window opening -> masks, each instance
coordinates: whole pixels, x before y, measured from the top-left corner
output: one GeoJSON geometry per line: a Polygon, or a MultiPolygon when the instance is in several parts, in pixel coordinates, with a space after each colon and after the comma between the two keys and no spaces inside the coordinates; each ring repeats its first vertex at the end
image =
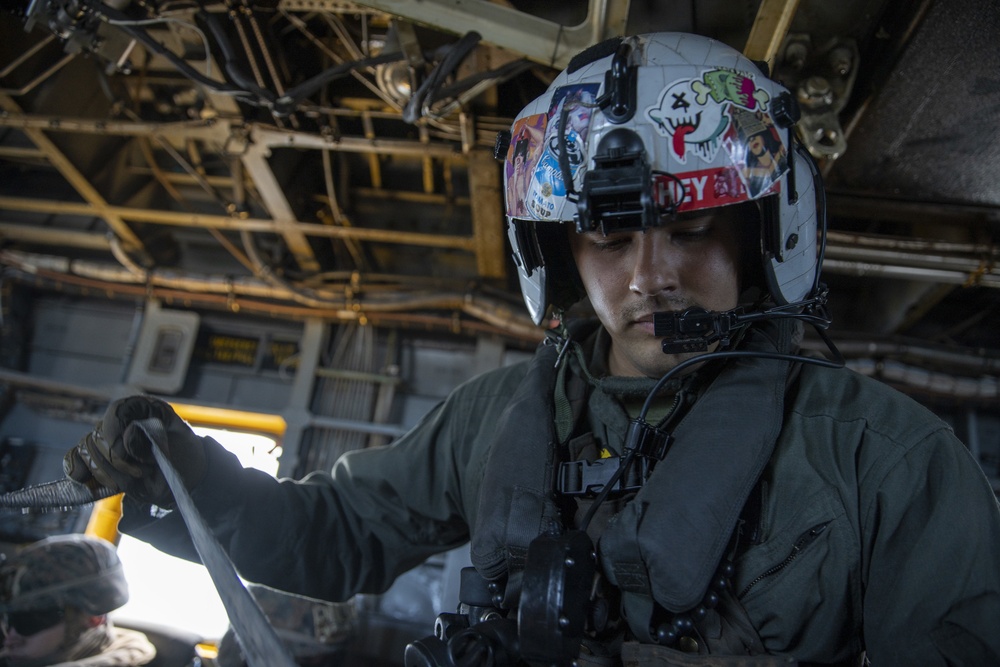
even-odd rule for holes
{"type": "MultiPolygon", "coordinates": [[[[229,625],[228,617],[210,576],[204,566],[163,553],[146,543],[123,534],[118,545],[118,551],[129,586],[130,594],[128,603],[110,614],[115,622],[127,626],[129,622],[174,628],[198,634],[206,641],[219,641],[229,625]]],[[[200,435],[211,436],[240,459],[243,466],[255,468],[276,476],[281,448],[275,438],[261,434],[192,425],[193,430],[200,435]]]]}

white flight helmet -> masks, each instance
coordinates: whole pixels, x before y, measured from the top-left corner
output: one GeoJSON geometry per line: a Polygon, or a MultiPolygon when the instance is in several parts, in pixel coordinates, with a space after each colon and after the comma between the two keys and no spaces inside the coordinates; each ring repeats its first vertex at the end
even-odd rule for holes
{"type": "MultiPolygon", "coordinates": [[[[509,236],[526,305],[535,323],[540,325],[552,304],[564,309],[583,296],[562,223],[574,223],[578,231],[619,231],[645,229],[687,212],[756,200],[761,214],[760,253],[766,289],[777,306],[794,305],[810,296],[818,287],[816,171],[807,153],[793,144],[793,126],[799,115],[793,95],[735,49],[710,38],[685,33],[657,33],[607,41],[579,54],[540,97],[523,109],[512,125],[504,166],[506,212],[509,236]]],[[[498,144],[498,157],[503,157],[503,143],[498,144]]]]}

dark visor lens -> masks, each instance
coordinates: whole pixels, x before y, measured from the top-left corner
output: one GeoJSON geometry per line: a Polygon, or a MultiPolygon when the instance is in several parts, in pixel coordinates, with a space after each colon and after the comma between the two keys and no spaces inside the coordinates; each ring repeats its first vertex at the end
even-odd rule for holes
{"type": "Polygon", "coordinates": [[[12,629],[22,636],[30,636],[56,625],[63,620],[64,614],[61,609],[23,612],[14,612],[5,614],[2,620],[5,633],[12,629]]]}

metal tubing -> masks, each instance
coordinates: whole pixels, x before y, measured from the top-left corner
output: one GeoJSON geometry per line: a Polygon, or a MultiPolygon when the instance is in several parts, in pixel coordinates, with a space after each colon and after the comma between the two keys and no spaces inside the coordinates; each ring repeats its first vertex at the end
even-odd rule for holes
{"type": "Polygon", "coordinates": [[[587,47],[610,37],[624,34],[630,0],[589,0],[587,18],[577,26],[565,26],[489,0],[367,0],[356,3],[375,8],[392,15],[402,17],[420,24],[430,24],[457,34],[465,34],[471,31],[480,32],[489,43],[521,53],[531,60],[560,69],[564,68],[572,57],[587,47]]]}
{"type": "Polygon", "coordinates": [[[959,271],[911,267],[892,266],[880,264],[831,259],[826,259],[823,264],[823,269],[832,273],[860,276],[875,276],[886,278],[906,279],[938,283],[966,285],[977,285],[994,288],[1000,288],[1000,276],[988,273],[967,273],[959,271]]]}

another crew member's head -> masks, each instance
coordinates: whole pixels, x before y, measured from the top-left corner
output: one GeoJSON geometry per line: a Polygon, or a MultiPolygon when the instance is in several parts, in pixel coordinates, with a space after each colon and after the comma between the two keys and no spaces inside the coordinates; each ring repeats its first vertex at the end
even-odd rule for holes
{"type": "Polygon", "coordinates": [[[128,587],[115,548],[104,540],[77,534],[49,537],[25,547],[0,565],[0,623],[4,636],[2,655],[12,665],[47,665],[99,654],[109,612],[124,605],[128,599],[128,587]],[[95,644],[90,648],[80,645],[87,642],[95,644]]]}

